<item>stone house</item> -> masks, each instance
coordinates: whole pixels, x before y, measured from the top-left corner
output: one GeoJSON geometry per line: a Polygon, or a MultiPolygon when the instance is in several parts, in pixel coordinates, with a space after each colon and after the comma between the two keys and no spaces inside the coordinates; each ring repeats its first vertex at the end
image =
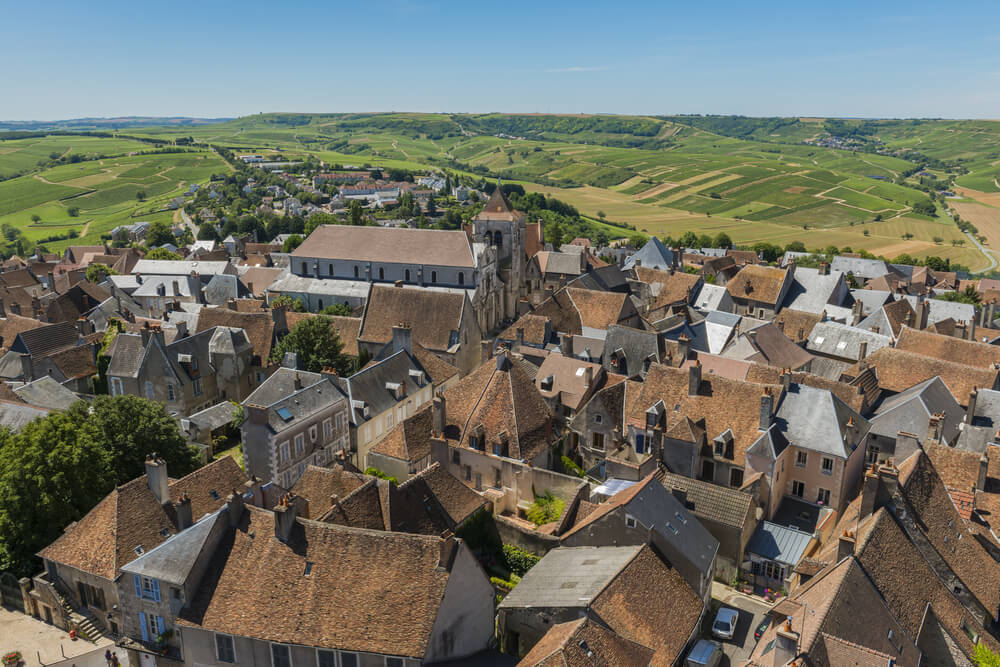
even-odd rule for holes
{"type": "Polygon", "coordinates": [[[787,269],[782,269],[753,264],[745,266],[727,283],[726,288],[734,304],[734,312],[739,315],[744,315],[761,319],[773,319],[780,309],[792,285],[795,269],[794,264],[787,269]]]}

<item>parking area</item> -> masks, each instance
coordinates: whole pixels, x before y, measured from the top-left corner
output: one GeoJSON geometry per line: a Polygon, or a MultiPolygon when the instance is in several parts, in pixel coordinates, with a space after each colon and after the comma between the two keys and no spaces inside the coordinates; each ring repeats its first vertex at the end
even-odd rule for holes
{"type": "Polygon", "coordinates": [[[754,600],[725,587],[713,587],[713,595],[711,611],[706,616],[702,629],[702,637],[714,639],[722,644],[724,656],[719,667],[737,667],[747,660],[755,647],[757,641],[754,637],[754,630],[764,618],[770,608],[768,604],[754,600]],[[739,616],[734,636],[729,640],[721,640],[712,636],[711,630],[716,614],[721,607],[737,610],[739,616]]]}

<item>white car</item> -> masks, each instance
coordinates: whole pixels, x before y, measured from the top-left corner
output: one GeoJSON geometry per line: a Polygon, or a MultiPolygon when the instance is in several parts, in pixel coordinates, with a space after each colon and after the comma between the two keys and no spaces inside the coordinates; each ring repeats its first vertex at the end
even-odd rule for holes
{"type": "Polygon", "coordinates": [[[739,616],[738,610],[723,607],[718,612],[712,627],[712,634],[716,637],[722,639],[733,639],[739,616]]]}

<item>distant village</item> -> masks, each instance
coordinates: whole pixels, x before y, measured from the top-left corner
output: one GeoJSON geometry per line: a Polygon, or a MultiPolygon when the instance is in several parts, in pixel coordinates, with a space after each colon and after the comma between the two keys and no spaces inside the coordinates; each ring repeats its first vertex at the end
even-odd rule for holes
{"type": "Polygon", "coordinates": [[[165,244],[155,223],[140,221],[113,229],[103,243],[6,259],[0,276],[0,423],[12,432],[99,395],[135,396],[161,405],[202,465],[180,477],[157,455],[146,457],[143,475],[117,487],[40,551],[33,576],[0,578],[2,604],[87,641],[119,648],[135,667],[250,665],[329,667],[447,665],[753,665],[970,665],[978,646],[1000,651],[1000,456],[1000,281],[844,253],[832,256],[790,251],[769,264],[754,250],[565,238],[553,243],[542,220],[513,207],[503,185],[356,165],[317,165],[298,173],[293,161],[255,153],[230,156],[244,170],[240,188],[196,184],[169,206],[178,213],[165,244]],[[234,205],[261,221],[241,230],[234,205]]]}

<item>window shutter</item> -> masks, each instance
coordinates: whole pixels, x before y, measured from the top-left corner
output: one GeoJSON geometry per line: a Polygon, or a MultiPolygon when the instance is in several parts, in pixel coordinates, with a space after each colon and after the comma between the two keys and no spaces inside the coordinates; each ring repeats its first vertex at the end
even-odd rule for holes
{"type": "Polygon", "coordinates": [[[158,634],[163,635],[165,631],[165,627],[164,620],[162,616],[157,616],[156,618],[157,628],[158,634]]]}
{"type": "Polygon", "coordinates": [[[140,576],[134,573],[133,577],[135,592],[137,598],[141,598],[142,592],[140,576]]]}
{"type": "Polygon", "coordinates": [[[141,635],[143,641],[149,641],[148,630],[145,613],[140,612],[139,617],[140,615],[141,635]]]}
{"type": "Polygon", "coordinates": [[[157,579],[151,579],[153,593],[155,601],[160,602],[161,600],[159,583],[157,579]]]}

